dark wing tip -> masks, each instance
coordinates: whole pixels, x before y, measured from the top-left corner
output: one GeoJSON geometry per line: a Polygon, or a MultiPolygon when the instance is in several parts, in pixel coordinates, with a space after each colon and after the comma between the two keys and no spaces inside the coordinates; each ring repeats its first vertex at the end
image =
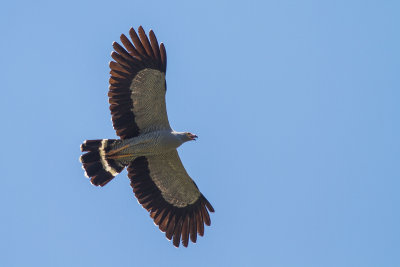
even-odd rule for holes
{"type": "Polygon", "coordinates": [[[151,31],[150,29],[149,34],[151,46],[155,59],[157,62],[158,67],[159,69],[162,65],[162,63],[160,53],[159,45],[156,37],[152,29],[151,31]]]}
{"type": "MultiPolygon", "coordinates": [[[[141,56],[143,58],[147,57],[146,51],[145,50],[143,46],[141,41],[140,41],[139,37],[134,29],[134,28],[131,27],[129,31],[129,36],[130,36],[133,43],[135,47],[135,48],[141,56]]],[[[141,27],[140,25],[139,29],[141,27]]]]}
{"type": "Polygon", "coordinates": [[[215,210],[208,200],[203,196],[204,203],[209,211],[211,212],[215,212],[215,210]]]}
{"type": "Polygon", "coordinates": [[[173,244],[175,247],[179,247],[181,239],[182,231],[182,220],[183,220],[182,216],[179,216],[179,218],[175,225],[174,229],[173,238],[173,244]]]}
{"type": "Polygon", "coordinates": [[[160,54],[162,66],[162,69],[164,73],[166,72],[167,62],[167,58],[166,51],[164,43],[161,42],[160,45],[160,54]]]}
{"type": "Polygon", "coordinates": [[[122,43],[132,56],[133,56],[139,59],[143,59],[142,58],[140,54],[136,49],[128,38],[123,34],[121,34],[120,39],[122,43]]]}
{"type": "Polygon", "coordinates": [[[185,214],[182,225],[182,243],[184,247],[188,247],[189,238],[190,224],[190,214],[185,214]]]}
{"type": "Polygon", "coordinates": [[[142,26],[139,26],[138,31],[140,40],[146,52],[147,56],[148,56],[153,59],[155,59],[155,57],[151,47],[151,45],[147,36],[142,26]]]}

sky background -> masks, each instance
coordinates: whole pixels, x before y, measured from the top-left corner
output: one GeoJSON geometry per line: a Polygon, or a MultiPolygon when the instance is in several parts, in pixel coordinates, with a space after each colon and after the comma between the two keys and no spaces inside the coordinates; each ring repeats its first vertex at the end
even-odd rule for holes
{"type": "Polygon", "coordinates": [[[0,258],[0,266],[303,266],[308,267],[353,266],[400,266],[400,106],[400,1],[286,1],[94,1],[3,1],[0,10],[1,49],[0,66],[2,101],[0,108],[1,119],[0,258]],[[182,145],[179,151],[186,169],[216,210],[203,238],[185,248],[176,249],[154,225],[148,214],[135,200],[125,171],[103,188],[93,187],[84,175],[79,160],[81,142],[86,139],[116,138],[110,119],[107,98],[111,45],[120,35],[139,25],[154,30],[159,41],[165,43],[168,57],[167,78],[167,106],[172,128],[197,133],[199,141],[182,145]]]}

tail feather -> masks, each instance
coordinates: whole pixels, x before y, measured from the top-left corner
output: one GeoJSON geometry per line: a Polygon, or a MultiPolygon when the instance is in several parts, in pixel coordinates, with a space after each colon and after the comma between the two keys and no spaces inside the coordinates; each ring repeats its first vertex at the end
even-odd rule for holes
{"type": "Polygon", "coordinates": [[[106,154],[110,149],[112,144],[118,140],[106,139],[101,139],[99,140],[85,140],[81,146],[81,152],[87,152],[80,157],[80,160],[83,165],[83,169],[85,170],[85,175],[90,178],[93,185],[100,186],[104,186],[110,181],[119,173],[124,169],[124,165],[112,159],[107,159],[106,154]]]}

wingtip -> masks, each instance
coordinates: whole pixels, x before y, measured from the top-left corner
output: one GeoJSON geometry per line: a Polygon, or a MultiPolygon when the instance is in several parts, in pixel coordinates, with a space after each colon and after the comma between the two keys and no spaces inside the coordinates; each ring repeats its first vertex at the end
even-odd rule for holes
{"type": "MultiPolygon", "coordinates": [[[[140,25],[138,28],[139,37],[146,35],[146,33],[143,27],[140,25]]],[[[140,38],[141,40],[143,39],[141,38],[140,38]]]]}

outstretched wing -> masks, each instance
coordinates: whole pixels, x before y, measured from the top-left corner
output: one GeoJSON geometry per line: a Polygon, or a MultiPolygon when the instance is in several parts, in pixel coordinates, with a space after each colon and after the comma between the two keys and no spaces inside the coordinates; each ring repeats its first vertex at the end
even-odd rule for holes
{"type": "Polygon", "coordinates": [[[208,211],[214,212],[213,207],[200,192],[194,182],[187,173],[182,163],[176,150],[160,155],[141,157],[137,158],[128,166],[128,175],[131,180],[131,185],[136,196],[140,204],[149,211],[152,218],[161,231],[166,232],[166,236],[170,241],[173,237],[173,245],[178,247],[181,239],[184,246],[188,247],[189,235],[192,242],[195,243],[197,239],[197,233],[202,237],[204,233],[204,224],[210,225],[211,221],[208,211]]]}
{"type": "Polygon", "coordinates": [[[125,48],[114,41],[113,46],[114,50],[111,55],[114,60],[110,62],[110,70],[111,77],[109,81],[110,85],[108,94],[114,129],[116,130],[117,135],[124,139],[135,137],[142,133],[150,132],[155,130],[170,129],[169,123],[166,110],[165,98],[166,88],[165,76],[166,68],[166,51],[162,42],[159,47],[156,37],[151,29],[149,33],[150,41],[146,35],[141,25],[138,29],[139,37],[133,28],[130,29],[129,34],[134,44],[122,33],[120,39],[125,48]]]}

